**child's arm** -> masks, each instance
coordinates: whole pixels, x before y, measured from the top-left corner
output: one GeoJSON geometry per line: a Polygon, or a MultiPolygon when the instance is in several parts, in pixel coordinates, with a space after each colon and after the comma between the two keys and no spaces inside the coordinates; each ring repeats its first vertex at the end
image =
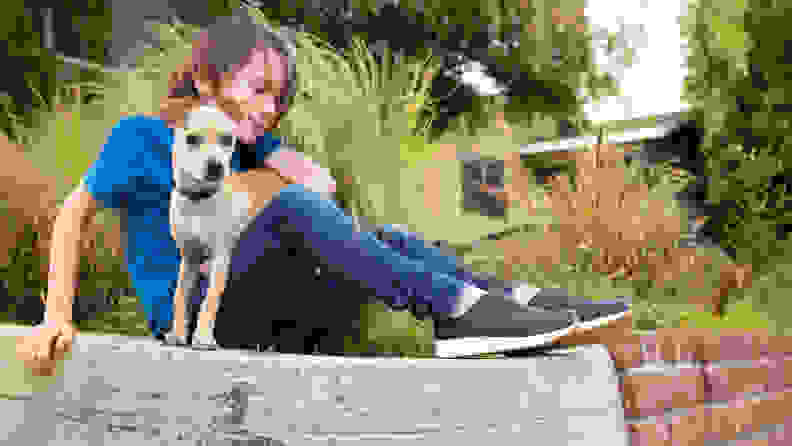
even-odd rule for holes
{"type": "Polygon", "coordinates": [[[81,184],[66,200],[54,224],[50,260],[48,295],[46,299],[45,324],[31,335],[23,338],[17,347],[17,354],[36,375],[51,375],[55,372],[56,362],[64,358],[64,354],[71,350],[77,331],[72,322],[72,307],[76,290],[81,238],[85,232],[86,224],[96,213],[97,205],[90,193],[85,190],[81,184]]]}
{"type": "Polygon", "coordinates": [[[48,293],[45,317],[46,321],[72,322],[72,304],[75,296],[80,256],[80,243],[88,223],[97,213],[99,206],[92,196],[81,183],[69,196],[64,203],[53,226],[53,234],[51,243],[48,293]]]}
{"type": "Polygon", "coordinates": [[[329,196],[335,191],[336,185],[334,180],[327,169],[321,166],[305,155],[287,146],[283,146],[269,156],[266,160],[267,165],[277,170],[280,176],[290,182],[302,184],[308,189],[329,196]]]}

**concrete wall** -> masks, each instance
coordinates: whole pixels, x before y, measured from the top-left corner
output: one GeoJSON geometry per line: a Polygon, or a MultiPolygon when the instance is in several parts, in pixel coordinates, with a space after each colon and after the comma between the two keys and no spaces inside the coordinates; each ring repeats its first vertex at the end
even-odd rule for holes
{"type": "MultiPolygon", "coordinates": [[[[365,358],[249,353],[228,350],[209,352],[162,346],[148,339],[82,334],[58,378],[47,390],[0,400],[0,433],[7,432],[9,444],[65,445],[100,444],[108,445],[203,444],[289,445],[364,444],[414,445],[481,445],[484,441],[503,446],[524,445],[536,438],[548,446],[628,445],[615,371],[604,347],[594,345],[570,351],[509,360],[474,360],[365,358]]],[[[25,373],[20,363],[1,357],[2,368],[18,375],[25,373]]],[[[28,328],[0,326],[0,338],[24,334],[28,328]]]]}
{"type": "MultiPolygon", "coordinates": [[[[773,337],[738,330],[717,332],[683,328],[631,334],[629,318],[623,325],[574,339],[577,344],[602,344],[544,355],[509,359],[467,360],[329,357],[229,351],[204,352],[162,347],[147,339],[81,334],[75,351],[60,370],[59,378],[34,392],[24,391],[25,371],[11,356],[0,357],[0,414],[0,434],[12,444],[85,444],[89,438],[100,444],[182,444],[195,444],[200,436],[208,446],[222,444],[281,445],[354,443],[425,444],[532,444],[540,438],[542,445],[721,446],[788,446],[792,432],[792,337],[773,337]]],[[[0,326],[0,346],[6,356],[17,337],[30,332],[28,327],[0,326]]]]}

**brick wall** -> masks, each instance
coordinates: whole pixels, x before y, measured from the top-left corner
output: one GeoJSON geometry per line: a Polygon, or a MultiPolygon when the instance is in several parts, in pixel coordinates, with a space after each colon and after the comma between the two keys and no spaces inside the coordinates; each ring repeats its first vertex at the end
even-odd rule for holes
{"type": "Polygon", "coordinates": [[[594,338],[575,338],[564,343],[598,342],[606,345],[620,375],[620,385],[631,446],[787,445],[792,444],[792,377],[792,337],[766,335],[736,330],[717,331],[691,328],[661,329],[646,335],[633,334],[631,330],[632,321],[628,319],[594,338]]]}

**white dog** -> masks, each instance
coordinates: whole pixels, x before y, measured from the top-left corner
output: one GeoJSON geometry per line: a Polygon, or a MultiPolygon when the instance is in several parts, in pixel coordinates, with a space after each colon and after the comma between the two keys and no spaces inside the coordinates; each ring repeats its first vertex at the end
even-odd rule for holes
{"type": "MultiPolygon", "coordinates": [[[[241,192],[230,193],[223,180],[231,174],[231,158],[236,145],[236,138],[231,133],[236,124],[223,112],[213,105],[203,105],[188,112],[185,123],[185,129],[174,129],[173,166],[175,187],[171,194],[170,213],[171,233],[182,255],[177,289],[174,295],[174,327],[185,327],[185,336],[189,320],[186,314],[186,300],[197,290],[201,266],[208,260],[209,287],[202,305],[192,345],[201,348],[216,348],[213,332],[214,322],[219,305],[219,299],[228,277],[232,250],[240,235],[254,217],[250,211],[251,201],[241,192]]],[[[166,335],[165,343],[186,345],[186,338],[171,332],[166,335]]]]}
{"type": "MultiPolygon", "coordinates": [[[[184,327],[183,335],[172,331],[165,336],[166,344],[185,345],[189,322],[186,309],[186,300],[197,291],[202,266],[208,265],[209,287],[201,308],[192,344],[199,348],[217,348],[213,334],[215,319],[228,276],[232,251],[241,235],[255,217],[269,202],[272,175],[261,171],[252,171],[229,178],[231,174],[231,159],[237,143],[232,131],[236,125],[228,116],[214,105],[203,105],[187,112],[184,129],[175,129],[172,160],[175,187],[171,194],[170,211],[171,233],[181,253],[182,258],[176,292],[174,296],[174,314],[173,327],[184,327]],[[231,185],[244,185],[238,190],[231,191],[231,185]]],[[[283,145],[266,159],[266,165],[276,171],[281,178],[288,182],[299,183],[329,199],[335,190],[335,183],[327,169],[323,168],[301,153],[283,145]]]]}

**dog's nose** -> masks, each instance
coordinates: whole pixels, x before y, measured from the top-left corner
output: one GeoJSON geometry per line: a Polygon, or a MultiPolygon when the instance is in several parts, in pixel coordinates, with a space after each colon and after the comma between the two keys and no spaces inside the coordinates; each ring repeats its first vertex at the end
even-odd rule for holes
{"type": "Polygon", "coordinates": [[[205,179],[208,181],[217,181],[222,177],[223,173],[223,166],[219,162],[212,160],[207,164],[205,179]]]}

